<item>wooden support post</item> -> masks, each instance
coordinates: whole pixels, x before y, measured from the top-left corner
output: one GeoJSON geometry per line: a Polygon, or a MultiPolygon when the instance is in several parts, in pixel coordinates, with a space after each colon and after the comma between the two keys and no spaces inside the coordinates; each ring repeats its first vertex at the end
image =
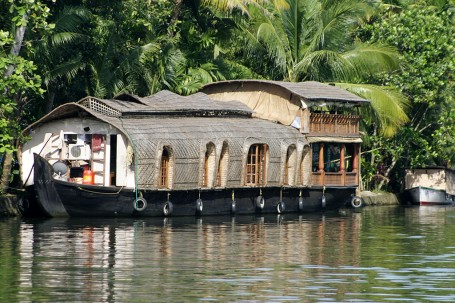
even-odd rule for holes
{"type": "Polygon", "coordinates": [[[341,144],[340,153],[340,170],[342,181],[341,179],[341,184],[344,185],[346,184],[345,164],[345,144],[341,144]]]}
{"type": "Polygon", "coordinates": [[[324,143],[320,143],[319,155],[318,170],[319,174],[320,172],[320,178],[319,183],[322,185],[324,185],[324,143]]]}
{"type": "Polygon", "coordinates": [[[359,144],[354,144],[353,159],[353,169],[352,171],[356,173],[358,172],[359,162],[359,144]]]}

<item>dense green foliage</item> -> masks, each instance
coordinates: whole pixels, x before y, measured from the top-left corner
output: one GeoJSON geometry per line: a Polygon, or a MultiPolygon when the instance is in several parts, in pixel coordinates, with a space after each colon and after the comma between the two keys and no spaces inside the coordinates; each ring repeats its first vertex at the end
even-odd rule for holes
{"type": "MultiPolygon", "coordinates": [[[[59,105],[86,96],[111,97],[124,91],[142,96],[166,89],[182,94],[193,94],[205,83],[228,79],[253,78],[294,81],[314,80],[332,83],[372,100],[371,106],[362,109],[365,134],[363,173],[366,188],[381,187],[391,180],[401,180],[404,167],[425,165],[455,165],[455,114],[453,74],[455,67],[453,1],[388,1],[380,2],[345,0],[263,0],[236,1],[162,0],[151,1],[131,0],[66,0],[62,1],[0,0],[0,68],[2,72],[0,104],[0,155],[14,150],[22,127],[59,105]],[[17,31],[24,28],[25,35],[18,45],[17,31]]],[[[391,183],[395,190],[400,185],[391,183]]]]}
{"type": "MultiPolygon", "coordinates": [[[[386,82],[397,88],[408,97],[411,103],[410,112],[411,121],[403,127],[399,131],[393,138],[380,138],[370,127],[371,140],[367,146],[376,150],[365,158],[366,180],[373,183],[377,186],[383,185],[387,179],[402,180],[402,173],[405,168],[432,165],[455,166],[455,126],[454,119],[455,111],[454,86],[455,56],[453,12],[448,2],[444,7],[429,6],[417,3],[417,5],[410,5],[392,14],[388,9],[373,23],[362,28],[363,33],[369,35],[371,40],[383,42],[396,47],[400,51],[402,64],[400,70],[384,76],[386,82]]],[[[398,190],[400,184],[392,184],[398,190]]]]}

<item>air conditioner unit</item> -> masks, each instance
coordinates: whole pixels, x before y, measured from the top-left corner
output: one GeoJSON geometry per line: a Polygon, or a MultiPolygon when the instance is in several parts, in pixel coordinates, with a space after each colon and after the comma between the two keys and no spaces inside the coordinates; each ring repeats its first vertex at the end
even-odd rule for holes
{"type": "Polygon", "coordinates": [[[90,147],[87,145],[73,144],[69,144],[68,147],[68,160],[86,160],[90,159],[90,147]]]}

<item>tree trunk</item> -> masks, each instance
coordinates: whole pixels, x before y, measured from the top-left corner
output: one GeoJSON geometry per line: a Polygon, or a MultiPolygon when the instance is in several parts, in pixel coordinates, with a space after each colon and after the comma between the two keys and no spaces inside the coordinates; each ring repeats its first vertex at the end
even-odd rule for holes
{"type": "MultiPolygon", "coordinates": [[[[10,183],[11,175],[11,170],[13,159],[13,152],[5,152],[2,173],[0,181],[0,192],[4,194],[6,193],[10,183]]],[[[10,54],[14,56],[18,56],[20,52],[22,46],[26,28],[25,26],[21,26],[16,29],[15,36],[15,40],[10,52],[10,54]]],[[[5,78],[10,77],[14,73],[15,67],[14,65],[10,65],[7,69],[4,74],[5,78]]],[[[28,17],[29,12],[27,11],[22,15],[22,20],[27,20],[29,16],[28,17]]],[[[17,98],[16,101],[17,103],[20,98],[17,98]]]]}
{"type": "Polygon", "coordinates": [[[385,173],[385,177],[388,179],[381,179],[381,183],[380,181],[378,188],[379,190],[385,185],[385,181],[390,179],[389,178],[390,173],[396,164],[398,160],[398,157],[393,157],[392,160],[392,162],[388,168],[385,173]]]}
{"type": "Polygon", "coordinates": [[[9,187],[11,175],[11,171],[13,159],[13,152],[6,152],[4,155],[3,167],[2,171],[3,171],[0,182],[0,193],[2,194],[6,194],[9,187]]]}
{"type": "MultiPolygon", "coordinates": [[[[15,41],[11,49],[10,54],[14,56],[18,56],[20,52],[22,45],[26,29],[26,27],[25,26],[21,26],[18,28],[16,28],[15,37],[15,41]]],[[[5,78],[6,78],[12,75],[14,71],[15,67],[12,65],[7,68],[7,69],[4,74],[5,78]]],[[[22,20],[25,21],[28,19],[28,11],[22,16],[22,20]]]]}
{"type": "Polygon", "coordinates": [[[179,18],[180,17],[181,9],[183,4],[183,0],[175,0],[175,6],[173,10],[172,17],[170,23],[168,34],[169,37],[172,38],[175,36],[174,29],[175,24],[179,18]]]}

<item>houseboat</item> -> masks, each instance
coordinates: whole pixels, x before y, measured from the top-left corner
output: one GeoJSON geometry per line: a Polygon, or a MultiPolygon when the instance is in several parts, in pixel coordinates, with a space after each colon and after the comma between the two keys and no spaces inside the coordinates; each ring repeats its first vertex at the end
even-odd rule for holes
{"type": "Polygon", "coordinates": [[[453,205],[455,202],[455,171],[442,167],[428,167],[426,168],[407,169],[405,176],[405,190],[408,200],[411,204],[420,205],[453,205]]]}
{"type": "Polygon", "coordinates": [[[31,197],[25,210],[26,214],[54,216],[122,216],[171,216],[308,212],[336,209],[346,205],[360,206],[361,200],[356,194],[359,183],[359,160],[361,139],[356,108],[368,101],[335,86],[314,82],[295,83],[251,80],[220,81],[207,85],[198,93],[188,96],[181,96],[168,91],[162,91],[146,98],[122,93],[110,100],[88,97],[77,102],[64,104],[28,127],[23,131],[31,138],[20,149],[21,177],[31,197]]]}

